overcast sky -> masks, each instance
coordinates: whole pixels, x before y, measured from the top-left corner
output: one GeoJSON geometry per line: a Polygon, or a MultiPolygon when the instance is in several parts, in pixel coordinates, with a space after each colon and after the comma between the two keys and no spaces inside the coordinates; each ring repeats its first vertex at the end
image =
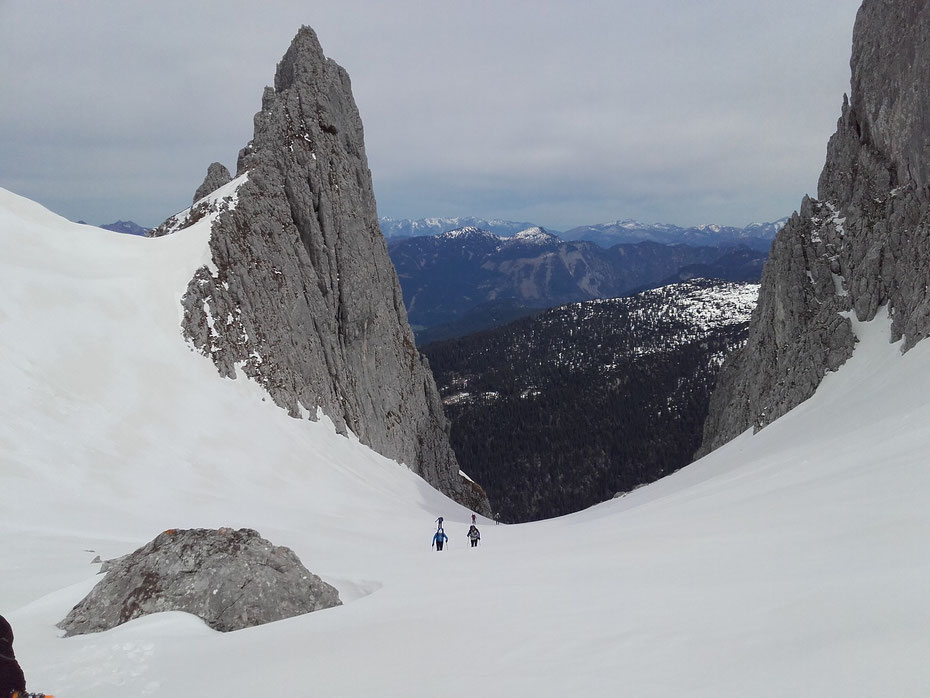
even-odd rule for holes
{"type": "Polygon", "coordinates": [[[238,151],[250,138],[263,87],[272,83],[275,68],[301,23],[315,28],[325,53],[347,69],[363,120],[379,215],[410,218],[469,215],[534,222],[557,230],[626,218],[647,222],[744,224],[778,219],[797,209],[804,193],[813,193],[849,81],[850,37],[859,0],[418,0],[102,1],[0,0],[0,186],[43,203],[66,217],[99,224],[127,218],[149,227],[188,205],[212,160],[234,169],[238,151]]]}

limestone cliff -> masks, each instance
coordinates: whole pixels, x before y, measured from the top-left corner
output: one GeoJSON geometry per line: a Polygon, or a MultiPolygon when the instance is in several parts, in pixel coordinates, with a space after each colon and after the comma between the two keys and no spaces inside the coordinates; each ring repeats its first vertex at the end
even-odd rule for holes
{"type": "Polygon", "coordinates": [[[220,163],[214,162],[209,167],[204,180],[195,192],[193,198],[192,205],[196,205],[198,201],[231,181],[232,177],[226,167],[220,163]]]}
{"type": "Polygon", "coordinates": [[[844,101],[836,133],[829,141],[825,165],[819,180],[817,201],[807,198],[777,237],[763,274],[758,305],[753,315],[748,344],[723,367],[711,405],[700,456],[751,427],[763,427],[812,395],[827,371],[835,370],[851,355],[855,341],[846,312],[854,312],[859,320],[871,320],[879,311],[891,313],[893,340],[902,339],[905,351],[930,333],[930,99],[930,5],[920,0],[865,0],[857,15],[853,38],[851,93],[844,101]]]}
{"type": "MultiPolygon", "coordinates": [[[[348,428],[374,450],[408,465],[437,488],[477,511],[491,513],[484,492],[461,477],[448,440],[448,426],[431,373],[415,349],[398,282],[381,234],[363,140],[363,127],[345,70],[324,56],[314,31],[303,26],[278,65],[273,87],[265,88],[260,112],[255,115],[253,140],[239,153],[237,177],[246,180],[238,187],[236,207],[226,207],[213,224],[211,246],[214,267],[200,269],[184,296],[184,333],[230,379],[238,368],[265,387],[273,399],[293,416],[315,416],[319,407],[343,432],[348,428]]],[[[230,175],[212,165],[199,195],[230,175]]],[[[171,220],[160,232],[167,232],[204,214],[201,205],[180,222],[171,220]]]]}

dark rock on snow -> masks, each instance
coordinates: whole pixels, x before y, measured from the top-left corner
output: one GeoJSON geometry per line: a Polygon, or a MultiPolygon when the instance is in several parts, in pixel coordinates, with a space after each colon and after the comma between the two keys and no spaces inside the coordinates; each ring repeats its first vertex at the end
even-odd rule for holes
{"type": "Polygon", "coordinates": [[[227,168],[220,163],[214,162],[209,167],[204,180],[200,186],[196,191],[193,198],[192,204],[196,204],[198,201],[231,181],[232,177],[227,168]]]}
{"type": "MultiPolygon", "coordinates": [[[[247,181],[239,187],[235,209],[222,211],[213,224],[210,245],[215,269],[200,268],[184,296],[183,334],[214,361],[221,375],[234,378],[238,368],[265,387],[275,402],[294,416],[316,416],[318,406],[344,434],[349,429],[377,452],[404,463],[440,490],[480,513],[491,514],[482,489],[462,478],[448,439],[448,427],[432,375],[415,348],[396,275],[380,233],[360,118],[345,70],[325,57],[313,29],[302,27],[278,66],[273,87],[265,88],[261,111],[254,116],[254,138],[239,154],[237,177],[247,174],[247,181]]],[[[206,212],[192,212],[159,232],[196,220],[206,212]]],[[[211,184],[225,179],[213,165],[207,179],[211,184]]]]}
{"type": "Polygon", "coordinates": [[[59,625],[68,636],[103,631],[148,614],[167,611],[184,611],[198,616],[212,628],[225,632],[262,624],[339,605],[338,591],[307,570],[291,549],[276,547],[252,529],[215,529],[168,530],[140,549],[111,563],[105,576],[59,625]]]}
{"type": "Polygon", "coordinates": [[[700,455],[713,449],[750,427],[763,427],[812,395],[827,371],[836,370],[852,354],[855,339],[847,312],[866,322],[881,312],[891,313],[893,341],[902,339],[905,352],[930,333],[930,294],[928,288],[930,261],[930,64],[930,4],[913,0],[866,0],[858,12],[853,38],[851,96],[844,99],[835,135],[830,140],[816,200],[805,197],[799,210],[778,235],[763,273],[761,291],[746,347],[725,365],[713,397],[700,455]]]}

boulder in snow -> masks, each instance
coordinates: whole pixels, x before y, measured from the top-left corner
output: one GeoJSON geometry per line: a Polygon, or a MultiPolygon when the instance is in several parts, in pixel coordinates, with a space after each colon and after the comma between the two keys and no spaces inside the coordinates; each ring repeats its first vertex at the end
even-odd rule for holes
{"type": "Polygon", "coordinates": [[[135,552],[111,562],[105,576],[59,625],[68,636],[103,631],[144,615],[165,611],[184,611],[198,616],[212,628],[225,632],[275,621],[341,604],[337,590],[307,570],[291,549],[275,546],[251,529],[169,529],[135,552]]]}

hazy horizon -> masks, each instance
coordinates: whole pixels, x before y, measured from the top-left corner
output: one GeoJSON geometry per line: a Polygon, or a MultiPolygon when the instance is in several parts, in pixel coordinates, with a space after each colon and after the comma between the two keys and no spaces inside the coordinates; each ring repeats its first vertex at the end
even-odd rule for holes
{"type": "Polygon", "coordinates": [[[322,1],[310,9],[279,0],[257,5],[241,2],[132,4],[98,1],[70,5],[0,0],[0,71],[9,108],[0,114],[1,186],[35,200],[66,217],[98,224],[127,219],[151,227],[186,206],[213,160],[234,169],[238,150],[248,142],[264,86],[273,82],[275,67],[301,24],[315,28],[326,54],[348,70],[366,132],[366,146],[380,217],[409,218],[471,216],[533,222],[556,230],[626,219],[690,226],[710,223],[737,226],[780,219],[797,209],[804,194],[816,194],[816,181],[849,84],[849,54],[857,0],[739,2],[724,0],[698,6],[676,2],[512,2],[504,6],[484,0],[454,5],[322,1]]]}

